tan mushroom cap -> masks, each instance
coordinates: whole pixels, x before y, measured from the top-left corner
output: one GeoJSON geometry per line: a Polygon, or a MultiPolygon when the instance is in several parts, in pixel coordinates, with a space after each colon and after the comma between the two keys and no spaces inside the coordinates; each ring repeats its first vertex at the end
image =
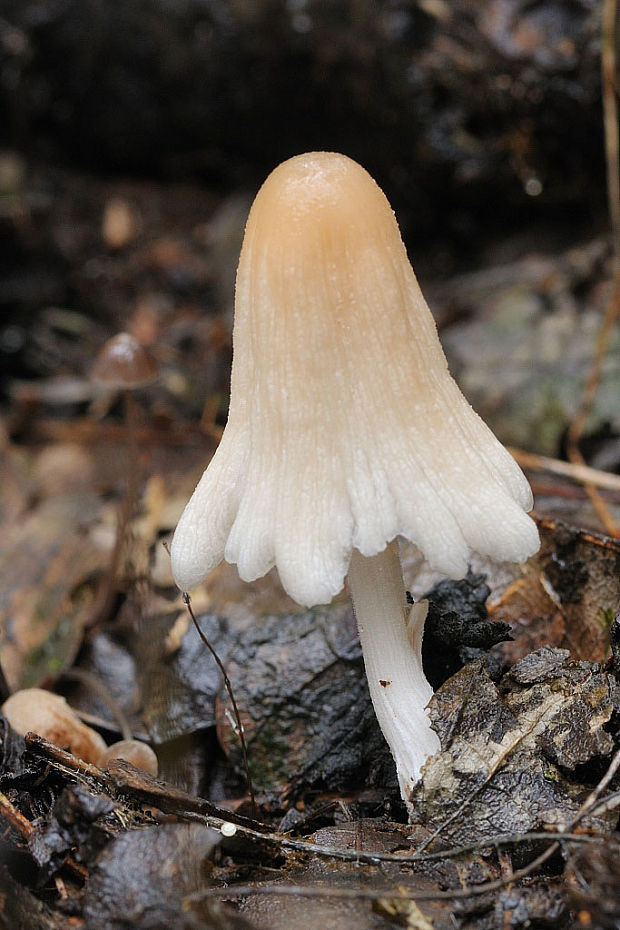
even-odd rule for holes
{"type": "Polygon", "coordinates": [[[222,441],[184,513],[172,543],[172,567],[178,586],[189,591],[223,558],[237,565],[241,579],[251,581],[277,566],[284,589],[302,605],[325,603],[341,590],[353,547],[368,557],[376,554],[399,534],[418,544],[433,567],[452,577],[464,576],[472,550],[499,560],[524,561],[540,546],[535,523],[524,513],[533,506],[530,488],[519,467],[465,400],[449,373],[433,320],[409,262],[393,212],[382,191],[362,167],[343,155],[320,152],[294,157],[274,170],[260,189],[249,215],[237,276],[229,420],[222,441]]]}
{"type": "Polygon", "coordinates": [[[99,767],[106,769],[112,760],[123,760],[156,777],[158,773],[158,762],[156,754],[151,747],[140,741],[133,739],[124,739],[112,744],[105,749],[98,760],[99,767]]]}
{"type": "Polygon", "coordinates": [[[104,344],[95,361],[91,373],[92,379],[103,385],[117,389],[131,389],[147,385],[156,380],[158,375],[158,370],[156,362],[134,336],[129,333],[123,332],[111,338],[104,344]]]}

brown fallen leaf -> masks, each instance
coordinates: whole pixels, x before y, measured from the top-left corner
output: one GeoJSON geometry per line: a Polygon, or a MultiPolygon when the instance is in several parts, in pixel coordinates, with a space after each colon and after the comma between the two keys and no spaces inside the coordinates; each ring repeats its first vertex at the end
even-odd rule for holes
{"type": "Polygon", "coordinates": [[[86,491],[47,499],[11,528],[3,527],[3,545],[0,554],[0,661],[11,690],[39,685],[51,681],[72,664],[82,640],[83,630],[91,615],[94,593],[88,582],[91,576],[105,565],[109,554],[95,545],[89,532],[98,518],[99,505],[95,495],[86,491]]]}
{"type": "Polygon", "coordinates": [[[614,617],[620,610],[620,541],[592,532],[571,527],[551,519],[538,519],[541,541],[541,551],[522,568],[515,567],[512,581],[500,596],[489,602],[490,617],[512,623],[514,642],[504,643],[494,649],[511,662],[515,662],[532,650],[545,644],[569,649],[573,658],[601,661],[609,656],[609,630],[614,617]]]}

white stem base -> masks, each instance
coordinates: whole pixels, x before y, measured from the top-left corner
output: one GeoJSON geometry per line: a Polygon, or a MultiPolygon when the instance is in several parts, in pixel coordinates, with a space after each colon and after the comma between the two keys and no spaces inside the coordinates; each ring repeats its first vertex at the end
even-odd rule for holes
{"type": "Polygon", "coordinates": [[[397,542],[393,542],[377,556],[365,557],[354,549],[349,567],[348,582],[358,626],[371,698],[379,724],[394,757],[402,796],[409,808],[411,787],[418,781],[422,764],[440,748],[438,737],[431,728],[425,708],[433,692],[423,673],[421,654],[422,631],[425,614],[412,614],[413,628],[408,628],[406,599],[397,542]]]}

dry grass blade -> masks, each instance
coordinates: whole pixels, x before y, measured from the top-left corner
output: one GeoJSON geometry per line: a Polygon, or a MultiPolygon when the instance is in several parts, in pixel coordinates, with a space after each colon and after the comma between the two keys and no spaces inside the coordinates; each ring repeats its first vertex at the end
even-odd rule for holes
{"type": "Polygon", "coordinates": [[[620,492],[620,476],[612,473],[593,468],[587,465],[573,462],[569,462],[511,447],[509,451],[521,467],[534,471],[545,472],[567,478],[580,484],[588,484],[603,490],[620,492]]]}

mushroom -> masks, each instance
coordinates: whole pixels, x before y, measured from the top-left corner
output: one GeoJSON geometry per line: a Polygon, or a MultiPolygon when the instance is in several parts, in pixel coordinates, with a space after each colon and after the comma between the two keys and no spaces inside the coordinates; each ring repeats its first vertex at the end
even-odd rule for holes
{"type": "Polygon", "coordinates": [[[95,619],[99,623],[108,618],[116,596],[124,535],[135,508],[138,482],[139,463],[138,446],[138,410],[133,394],[133,390],[153,383],[158,378],[158,365],[132,333],[122,332],[107,340],[96,358],[91,371],[91,380],[109,391],[122,393],[124,400],[124,416],[128,455],[126,474],[127,478],[125,495],[119,511],[116,539],[104,585],[104,594],[95,619]]]}
{"type": "Polygon", "coordinates": [[[102,348],[93,365],[91,376],[93,380],[110,389],[127,391],[153,383],[158,378],[158,371],[157,364],[133,335],[126,332],[121,332],[107,341],[102,348]]]}
{"type": "Polygon", "coordinates": [[[417,604],[409,617],[396,539],[402,536],[419,546],[432,567],[455,579],[465,576],[472,550],[499,561],[523,562],[539,548],[538,532],[527,512],[532,506],[531,490],[520,468],[466,401],[449,373],[433,319],[415,278],[393,213],[383,192],[361,166],[341,154],[318,152],[293,157],[275,169],[259,190],[249,215],[237,273],[229,418],[222,440],[178,523],[171,549],[173,576],[183,592],[191,590],[223,559],[236,565],[241,579],[252,582],[276,565],[284,589],[302,606],[325,604],[341,591],[346,575],[358,624],[370,690],[377,717],[395,759],[402,795],[406,801],[425,761],[440,746],[424,709],[432,693],[422,669],[420,652],[425,612],[417,604]]]}
{"type": "Polygon", "coordinates": [[[135,767],[142,770],[155,777],[158,773],[158,759],[152,748],[145,743],[135,739],[123,739],[107,747],[99,757],[98,762],[99,767],[106,769],[112,760],[122,760],[130,763],[135,767]]]}

